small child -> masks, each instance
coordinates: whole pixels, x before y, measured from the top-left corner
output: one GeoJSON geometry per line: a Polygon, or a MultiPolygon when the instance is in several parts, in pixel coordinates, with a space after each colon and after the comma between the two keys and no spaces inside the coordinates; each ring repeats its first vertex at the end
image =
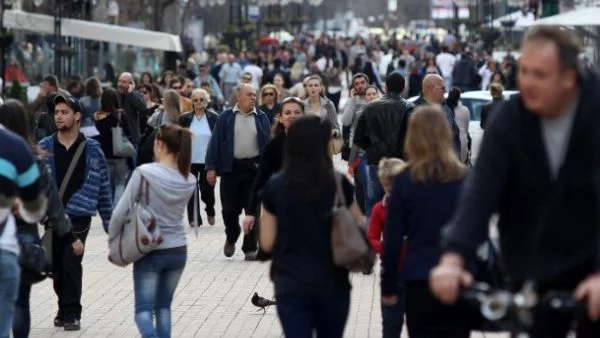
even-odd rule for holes
{"type": "MultiPolygon", "coordinates": [[[[387,203],[393,184],[394,177],[402,172],[405,167],[404,161],[396,158],[383,158],[379,163],[378,173],[379,179],[385,194],[382,200],[376,203],[372,210],[369,224],[368,237],[370,243],[374,251],[380,255],[382,254],[382,239],[383,229],[388,214],[387,203]]],[[[381,302],[383,337],[401,337],[402,330],[404,322],[404,289],[400,287],[397,304],[388,306],[381,302]]],[[[399,261],[399,271],[406,255],[406,245],[403,245],[403,249],[399,261]]]]}
{"type": "Polygon", "coordinates": [[[383,158],[379,163],[379,169],[378,173],[379,179],[385,194],[382,200],[376,203],[373,207],[371,214],[368,231],[368,239],[374,251],[381,256],[382,253],[382,248],[381,239],[383,232],[383,227],[387,218],[387,200],[392,188],[393,178],[403,170],[404,166],[404,161],[396,158],[383,158]]]}

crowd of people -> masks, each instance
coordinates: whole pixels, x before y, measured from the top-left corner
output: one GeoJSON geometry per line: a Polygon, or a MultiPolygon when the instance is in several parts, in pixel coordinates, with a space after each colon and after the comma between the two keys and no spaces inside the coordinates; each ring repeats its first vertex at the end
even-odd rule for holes
{"type": "MultiPolygon", "coordinates": [[[[557,289],[574,291],[574,297],[587,305],[588,313],[574,314],[537,310],[531,337],[565,337],[572,321],[577,321],[578,338],[600,336],[600,280],[597,269],[599,247],[597,167],[600,163],[594,91],[600,80],[594,72],[581,70],[578,59],[580,44],[569,31],[539,25],[525,35],[518,67],[510,54],[500,65],[473,52],[457,52],[454,40],[432,41],[420,50],[393,39],[384,44],[374,38],[367,46],[360,36],[350,43],[325,37],[295,41],[271,53],[216,54],[213,62],[186,63],[175,72],[165,71],[157,82],[149,71],[137,77],[127,72],[120,74],[116,88],[103,88],[93,76],[75,90],[65,91],[55,76],[44,77],[38,98],[27,106],[9,99],[0,108],[1,138],[0,193],[0,337],[28,337],[31,325],[29,307],[31,286],[47,277],[49,265],[58,302],[54,325],[69,331],[81,330],[82,259],[93,216],[99,213],[104,230],[112,237],[131,217],[132,206],[142,200],[153,217],[143,222],[162,233],[153,250],[132,264],[136,323],[142,337],[171,337],[171,302],[187,261],[187,229],[216,224],[215,188],[219,181],[221,212],[225,230],[223,256],[234,257],[240,235],[245,261],[270,260],[278,315],[286,337],[343,337],[350,306],[350,273],[346,265],[335,264],[332,247],[332,211],[336,201],[344,201],[355,223],[369,227],[364,236],[381,259],[382,337],[399,337],[406,326],[410,337],[469,337],[478,316],[458,294],[478,277],[476,249],[488,240],[489,218],[499,212],[500,251],[507,289],[516,289],[529,280],[537,281],[540,292],[557,289]],[[468,156],[470,111],[459,103],[461,92],[488,88],[496,100],[485,107],[485,134],[479,157],[472,169],[468,156]],[[346,176],[336,173],[333,157],[338,155],[350,165],[346,176]],[[502,100],[502,89],[517,86],[521,93],[508,101],[502,100]],[[350,70],[347,101],[341,106],[345,72],[350,70]],[[44,238],[38,236],[38,223],[44,224],[44,238]],[[38,248],[51,248],[49,256],[38,248]],[[413,103],[405,98],[419,96],[413,103]]],[[[361,273],[373,274],[373,266],[366,266],[361,273]]]]}

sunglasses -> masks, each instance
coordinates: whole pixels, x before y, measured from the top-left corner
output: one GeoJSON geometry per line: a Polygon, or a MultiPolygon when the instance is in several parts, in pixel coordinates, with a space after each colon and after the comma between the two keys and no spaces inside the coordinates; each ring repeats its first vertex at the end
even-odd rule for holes
{"type": "Polygon", "coordinates": [[[193,99],[192,102],[204,102],[205,101],[204,98],[201,98],[197,99],[193,99]]]}
{"type": "Polygon", "coordinates": [[[275,96],[275,93],[273,92],[267,92],[263,93],[263,96],[275,96]]]}

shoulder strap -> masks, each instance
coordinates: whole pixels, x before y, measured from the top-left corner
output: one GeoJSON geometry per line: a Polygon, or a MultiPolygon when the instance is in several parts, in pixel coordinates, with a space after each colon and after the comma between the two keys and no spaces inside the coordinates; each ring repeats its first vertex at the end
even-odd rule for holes
{"type": "Polygon", "coordinates": [[[66,173],[62,181],[59,191],[59,195],[61,199],[61,201],[63,197],[66,189],[74,170],[76,165],[80,158],[86,146],[86,140],[83,140],[79,145],[70,163],[66,173]]]}
{"type": "Polygon", "coordinates": [[[346,206],[346,202],[342,186],[342,180],[343,178],[341,174],[335,171],[334,172],[334,176],[336,184],[336,191],[334,199],[334,207],[346,206]]]}
{"type": "Polygon", "coordinates": [[[149,205],[149,184],[147,180],[140,172],[140,181],[136,198],[136,202],[138,202],[142,201],[145,205],[149,205]]]}

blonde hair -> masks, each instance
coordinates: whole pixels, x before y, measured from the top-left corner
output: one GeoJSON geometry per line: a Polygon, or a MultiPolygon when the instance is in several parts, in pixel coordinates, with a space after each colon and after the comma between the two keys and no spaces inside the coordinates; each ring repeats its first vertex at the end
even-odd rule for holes
{"type": "Polygon", "coordinates": [[[279,92],[275,85],[269,83],[267,84],[266,84],[261,88],[258,99],[258,103],[259,105],[263,105],[263,95],[264,91],[268,89],[272,89],[275,93],[274,101],[276,104],[279,100],[280,93],[279,92]]]}
{"type": "Polygon", "coordinates": [[[379,163],[378,168],[378,174],[379,180],[385,191],[391,189],[392,183],[394,177],[402,172],[406,166],[404,161],[400,159],[396,158],[382,158],[379,163]]]}
{"type": "Polygon", "coordinates": [[[413,181],[423,183],[431,182],[448,183],[462,179],[466,175],[467,169],[465,165],[460,161],[453,147],[452,133],[447,120],[439,105],[430,105],[426,106],[418,107],[409,119],[407,135],[405,143],[405,153],[407,157],[407,167],[411,169],[413,181]]]}

